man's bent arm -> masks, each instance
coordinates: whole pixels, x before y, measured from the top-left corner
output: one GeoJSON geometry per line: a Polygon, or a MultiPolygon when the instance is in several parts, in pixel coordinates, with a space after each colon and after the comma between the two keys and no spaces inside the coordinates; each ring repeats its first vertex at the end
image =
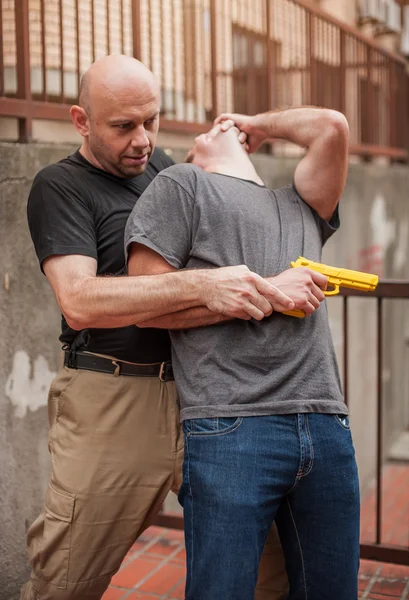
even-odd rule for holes
{"type": "MultiPolygon", "coordinates": [[[[165,329],[185,329],[211,325],[227,321],[231,319],[229,316],[214,312],[210,310],[205,306],[196,306],[147,320],[138,320],[135,324],[140,327],[144,328],[149,327],[165,329]]],[[[168,263],[161,255],[149,248],[141,244],[132,243],[129,250],[128,269],[128,275],[138,277],[147,275],[152,276],[167,273],[173,273],[178,272],[176,268],[168,263]]],[[[236,316],[245,320],[250,318],[244,311],[236,316]]],[[[272,312],[271,306],[265,306],[266,316],[272,312]]]]}
{"type": "Polygon", "coordinates": [[[269,139],[284,139],[304,147],[308,150],[295,170],[294,182],[298,192],[305,202],[315,209],[323,219],[330,219],[345,187],[348,165],[349,126],[345,117],[342,113],[333,110],[311,107],[302,107],[281,111],[274,111],[249,117],[235,114],[223,114],[215,122],[232,121],[248,135],[249,152],[255,151],[261,144],[269,139]]]}
{"type": "Polygon", "coordinates": [[[143,277],[100,277],[96,275],[97,265],[96,260],[90,257],[79,255],[62,255],[48,257],[43,263],[43,269],[53,290],[60,308],[70,327],[76,330],[87,328],[111,328],[127,326],[193,307],[204,306],[213,312],[223,314],[231,318],[255,318],[259,320],[271,312],[271,306],[264,296],[271,297],[281,294],[274,286],[248,270],[245,266],[226,267],[218,269],[183,271],[143,277]]]}
{"type": "MultiPolygon", "coordinates": [[[[145,328],[149,327],[163,329],[187,329],[212,325],[232,320],[231,318],[225,315],[215,313],[203,306],[183,310],[150,320],[136,323],[138,327],[145,328]]],[[[243,319],[248,321],[248,318],[243,314],[243,319]]]]}

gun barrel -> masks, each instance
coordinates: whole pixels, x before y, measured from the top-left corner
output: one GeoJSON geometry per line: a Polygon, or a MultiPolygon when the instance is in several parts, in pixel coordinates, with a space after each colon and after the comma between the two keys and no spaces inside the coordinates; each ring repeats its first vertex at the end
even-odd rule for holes
{"type": "Polygon", "coordinates": [[[362,291],[374,291],[376,288],[378,284],[378,277],[376,276],[372,276],[376,279],[375,280],[366,282],[362,281],[346,281],[344,280],[341,284],[342,287],[361,290],[362,291]]]}
{"type": "Polygon", "coordinates": [[[372,291],[377,287],[379,279],[377,275],[361,272],[343,268],[334,267],[299,257],[294,263],[291,263],[293,267],[298,267],[303,266],[322,273],[328,277],[329,283],[339,286],[366,291],[372,291]]]}

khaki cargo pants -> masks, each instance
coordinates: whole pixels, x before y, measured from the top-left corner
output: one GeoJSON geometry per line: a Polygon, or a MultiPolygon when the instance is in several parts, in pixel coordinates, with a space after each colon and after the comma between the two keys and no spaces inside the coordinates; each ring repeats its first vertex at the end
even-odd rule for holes
{"type": "MultiPolygon", "coordinates": [[[[183,435],[179,426],[179,410],[174,382],[163,383],[159,378],[118,376],[62,367],[51,386],[48,403],[49,421],[49,445],[52,461],[52,474],[46,494],[44,510],[29,529],[27,539],[32,572],[30,581],[23,587],[20,600],[99,600],[135,540],[154,520],[169,491],[177,492],[180,484],[183,458],[183,435]]],[[[281,550],[275,528],[273,527],[262,563],[256,600],[276,600],[284,598],[287,583],[281,550]]]]}

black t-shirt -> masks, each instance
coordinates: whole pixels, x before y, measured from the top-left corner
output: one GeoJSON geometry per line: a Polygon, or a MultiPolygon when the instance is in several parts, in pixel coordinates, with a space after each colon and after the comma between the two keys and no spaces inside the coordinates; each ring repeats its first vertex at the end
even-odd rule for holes
{"type": "MultiPolygon", "coordinates": [[[[124,230],[128,217],[137,200],[158,172],[175,163],[161,150],[156,148],[144,173],[131,179],[123,179],[95,167],[88,162],[78,151],[60,162],[46,167],[39,172],[34,180],[28,202],[28,223],[40,265],[48,256],[78,254],[92,257],[97,260],[97,275],[125,275],[124,230]]],[[[89,330],[90,340],[86,348],[90,352],[112,355],[119,359],[142,363],[150,363],[170,360],[170,339],[167,331],[155,329],[140,329],[135,326],[118,328],[89,330]]],[[[60,338],[62,342],[71,344],[78,333],[70,328],[62,316],[62,332],[60,338]]]]}

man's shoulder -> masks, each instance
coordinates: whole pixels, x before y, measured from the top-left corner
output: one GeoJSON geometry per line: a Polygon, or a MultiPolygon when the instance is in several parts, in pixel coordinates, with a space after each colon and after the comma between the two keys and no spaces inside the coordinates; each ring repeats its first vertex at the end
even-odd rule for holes
{"type": "Polygon", "coordinates": [[[175,164],[167,168],[159,173],[158,177],[171,179],[183,187],[191,189],[196,186],[198,179],[203,178],[205,172],[199,167],[190,163],[178,163],[180,164],[175,164]]]}
{"type": "Polygon", "coordinates": [[[57,182],[63,180],[73,183],[76,181],[72,174],[79,169],[80,165],[73,160],[74,156],[73,154],[55,163],[49,164],[38,171],[34,179],[34,183],[45,182],[57,182]]]}

